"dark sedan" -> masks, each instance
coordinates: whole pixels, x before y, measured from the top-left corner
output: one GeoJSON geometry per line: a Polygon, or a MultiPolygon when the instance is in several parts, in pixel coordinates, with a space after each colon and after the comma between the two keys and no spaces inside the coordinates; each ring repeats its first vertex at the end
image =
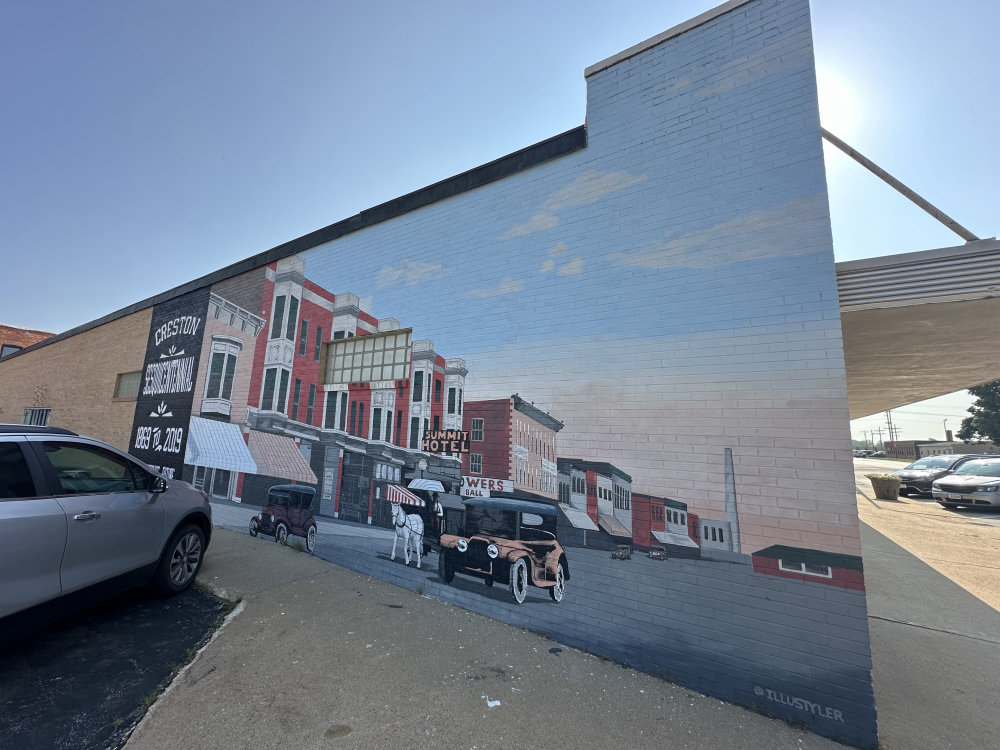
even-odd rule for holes
{"type": "Polygon", "coordinates": [[[976,459],[996,457],[972,454],[951,454],[923,457],[893,474],[901,479],[899,492],[901,496],[918,495],[932,495],[932,485],[935,480],[953,473],[962,465],[972,460],[976,459]]]}

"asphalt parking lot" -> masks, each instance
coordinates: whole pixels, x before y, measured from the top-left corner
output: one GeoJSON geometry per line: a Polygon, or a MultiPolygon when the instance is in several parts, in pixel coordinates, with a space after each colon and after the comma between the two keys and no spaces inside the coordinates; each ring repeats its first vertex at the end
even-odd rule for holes
{"type": "Polygon", "coordinates": [[[230,607],[226,602],[193,587],[173,598],[160,599],[139,591],[116,597],[41,631],[22,638],[0,656],[0,747],[21,750],[102,750],[122,747],[133,727],[183,664],[190,660],[224,618],[230,607]]]}

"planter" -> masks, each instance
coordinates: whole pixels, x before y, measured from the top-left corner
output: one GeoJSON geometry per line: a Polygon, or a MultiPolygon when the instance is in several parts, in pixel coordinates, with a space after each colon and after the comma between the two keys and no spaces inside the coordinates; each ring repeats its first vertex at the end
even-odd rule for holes
{"type": "Polygon", "coordinates": [[[897,500],[899,496],[899,492],[901,481],[899,477],[888,475],[865,475],[871,482],[876,499],[893,500],[897,500]]]}

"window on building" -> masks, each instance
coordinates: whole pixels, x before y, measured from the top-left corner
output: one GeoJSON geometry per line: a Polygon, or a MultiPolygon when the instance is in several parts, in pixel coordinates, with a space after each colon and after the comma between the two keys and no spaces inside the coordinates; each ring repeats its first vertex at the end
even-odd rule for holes
{"type": "Polygon", "coordinates": [[[790,562],[779,559],[779,569],[785,571],[817,576],[819,577],[832,578],[832,569],[828,566],[809,563],[797,562],[790,562]]]}
{"type": "Polygon", "coordinates": [[[194,486],[212,496],[224,499],[229,499],[232,476],[230,471],[206,467],[195,467],[194,480],[194,486]]]}
{"type": "Polygon", "coordinates": [[[454,414],[456,410],[456,388],[453,387],[448,389],[447,414],[454,414]]]}
{"type": "Polygon", "coordinates": [[[134,400],[138,397],[141,385],[142,377],[142,371],[134,371],[136,372],[121,373],[116,376],[116,381],[114,395],[114,399],[123,399],[134,400]]]}
{"type": "Polygon", "coordinates": [[[299,356],[305,356],[307,347],[308,333],[308,320],[303,318],[300,327],[299,350],[299,356]]]}
{"type": "Polygon", "coordinates": [[[236,339],[213,337],[208,377],[204,398],[231,401],[233,384],[238,359],[238,355],[242,348],[242,342],[236,339]]]}
{"type": "Polygon", "coordinates": [[[387,409],[385,416],[385,425],[384,438],[385,442],[390,443],[392,442],[392,409],[387,409]]]}
{"type": "Polygon", "coordinates": [[[337,394],[334,392],[328,392],[325,397],[325,406],[324,427],[327,429],[331,429],[335,427],[336,421],[336,404],[337,394]]]}
{"type": "Polygon", "coordinates": [[[471,435],[470,437],[472,441],[484,441],[484,436],[485,422],[484,418],[473,418],[471,421],[471,435]]]}
{"type": "Polygon", "coordinates": [[[419,434],[420,421],[418,417],[411,417],[410,433],[409,448],[414,449],[420,447],[419,434]]]}
{"type": "Polygon", "coordinates": [[[440,415],[433,415],[433,428],[431,428],[435,431],[440,430],[440,415]]]}
{"type": "Polygon", "coordinates": [[[291,341],[295,340],[295,334],[299,303],[298,297],[290,296],[289,300],[288,318],[286,330],[286,338],[291,341]]]}
{"type": "Polygon", "coordinates": [[[348,392],[342,392],[340,399],[340,414],[339,429],[342,431],[346,431],[347,406],[348,398],[348,392]]]}
{"type": "Polygon", "coordinates": [[[350,415],[349,434],[354,435],[356,434],[357,418],[357,405],[358,405],[356,401],[351,401],[350,406],[350,415]]]}
{"type": "Polygon", "coordinates": [[[22,424],[26,425],[41,426],[48,426],[51,409],[47,408],[34,407],[25,409],[23,415],[22,424]]]}
{"type": "Polygon", "coordinates": [[[298,414],[300,402],[300,396],[302,383],[300,379],[296,379],[295,381],[292,404],[290,415],[289,415],[292,420],[298,420],[298,414]]]}
{"type": "Polygon", "coordinates": [[[286,296],[280,296],[275,299],[270,338],[275,339],[281,337],[283,319],[286,302],[286,296]]]}
{"type": "Polygon", "coordinates": [[[435,378],[434,383],[434,403],[441,403],[442,399],[442,395],[443,385],[441,380],[435,378]]]}
{"type": "Polygon", "coordinates": [[[314,362],[319,362],[321,357],[322,335],[323,331],[322,326],[317,326],[315,334],[314,357],[314,362]]]}
{"type": "Polygon", "coordinates": [[[346,332],[343,330],[339,330],[334,332],[333,336],[333,340],[340,340],[346,338],[346,332]]]}
{"type": "Polygon", "coordinates": [[[289,384],[290,375],[287,370],[282,369],[280,375],[279,389],[277,395],[277,403],[276,410],[283,413],[286,413],[286,402],[289,384]]]}
{"type": "Polygon", "coordinates": [[[272,368],[265,371],[260,408],[266,410],[273,410],[273,402],[276,383],[277,369],[272,368]]]}
{"type": "Polygon", "coordinates": [[[365,435],[365,404],[360,402],[358,404],[358,432],[355,434],[360,437],[365,435]]]}
{"type": "Polygon", "coordinates": [[[403,414],[401,410],[397,410],[396,415],[396,444],[401,446],[403,438],[403,426],[402,422],[403,418],[403,414]]]}
{"type": "Polygon", "coordinates": [[[310,384],[309,389],[309,393],[307,405],[306,422],[308,424],[312,424],[313,422],[316,391],[316,387],[314,384],[310,384]]]}
{"type": "Polygon", "coordinates": [[[420,402],[423,397],[423,371],[418,371],[413,372],[412,386],[411,384],[412,394],[412,402],[420,402]]]}
{"type": "Polygon", "coordinates": [[[482,454],[470,454],[470,472],[473,474],[482,474],[482,461],[483,457],[482,454]]]}
{"type": "Polygon", "coordinates": [[[323,371],[325,384],[337,384],[362,383],[405,380],[409,375],[412,332],[408,329],[403,331],[396,331],[331,341],[326,347],[323,371]]]}
{"type": "Polygon", "coordinates": [[[371,421],[372,433],[371,438],[374,440],[379,440],[381,436],[381,429],[382,409],[378,408],[374,408],[372,412],[372,423],[371,421]]]}
{"type": "Polygon", "coordinates": [[[463,412],[462,411],[462,389],[459,389],[458,394],[458,413],[460,416],[463,412]]]}
{"type": "Polygon", "coordinates": [[[23,347],[18,346],[9,344],[4,344],[0,349],[0,358],[5,357],[18,351],[20,351],[23,347]]]}

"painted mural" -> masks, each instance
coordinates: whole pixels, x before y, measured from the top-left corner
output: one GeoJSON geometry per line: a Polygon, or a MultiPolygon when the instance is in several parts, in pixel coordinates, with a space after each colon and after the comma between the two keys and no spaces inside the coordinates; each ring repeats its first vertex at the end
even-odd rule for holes
{"type": "Polygon", "coordinates": [[[863,572],[848,443],[846,386],[806,0],[756,0],[636,54],[588,71],[587,147],[388,219],[173,300],[154,313],[132,439],[135,454],[204,490],[215,501],[217,521],[312,553],[774,715],[861,747],[876,743],[863,572]]]}

